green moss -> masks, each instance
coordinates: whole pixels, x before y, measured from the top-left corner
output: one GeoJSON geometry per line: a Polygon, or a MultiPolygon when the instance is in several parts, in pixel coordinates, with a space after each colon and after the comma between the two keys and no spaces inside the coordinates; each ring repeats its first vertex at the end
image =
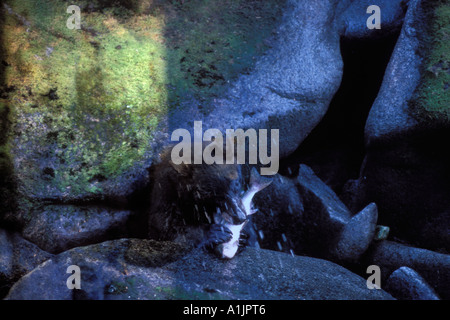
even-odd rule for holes
{"type": "MultiPolygon", "coordinates": [[[[185,98],[192,95],[205,103],[222,93],[228,83],[251,68],[255,59],[267,49],[263,40],[270,35],[281,14],[283,1],[205,0],[177,1],[161,0],[109,1],[105,0],[76,2],[81,9],[81,30],[71,30],[66,27],[66,21],[70,16],[66,10],[71,1],[51,0],[34,1],[24,0],[8,0],[7,5],[13,11],[6,14],[2,27],[5,46],[5,87],[16,88],[8,94],[8,101],[13,101],[22,134],[17,142],[22,145],[30,145],[28,159],[35,159],[44,153],[57,160],[54,164],[54,176],[47,181],[62,192],[98,194],[102,192],[101,182],[121,175],[137,163],[146,161],[151,155],[150,144],[155,130],[162,119],[185,98]]],[[[35,162],[22,176],[32,184],[39,167],[35,162]]]]}
{"type": "MultiPolygon", "coordinates": [[[[69,170],[56,170],[52,184],[64,191],[98,193],[102,191],[94,177],[113,178],[125,171],[137,161],[141,160],[148,149],[149,141],[160,117],[166,113],[166,105],[164,48],[160,43],[137,32],[128,24],[117,19],[109,9],[105,13],[91,12],[82,15],[83,30],[69,30],[65,24],[68,15],[65,11],[68,5],[62,1],[10,1],[8,4],[15,14],[6,14],[5,29],[5,41],[12,44],[7,50],[6,60],[10,66],[6,68],[6,86],[18,88],[8,96],[10,100],[19,102],[15,107],[25,121],[25,134],[21,143],[36,139],[33,144],[44,148],[50,144],[54,146],[52,151],[69,170]],[[35,132],[36,121],[43,120],[48,135],[41,137],[42,132],[35,132]],[[28,26],[22,24],[18,15],[28,22],[28,26]]],[[[163,25],[160,17],[147,17],[139,22],[161,35],[163,25]]]]}
{"type": "Polygon", "coordinates": [[[412,114],[417,120],[427,123],[450,123],[450,94],[449,94],[450,82],[450,4],[448,0],[433,0],[425,2],[422,7],[424,11],[424,16],[420,18],[420,23],[428,23],[424,27],[425,33],[418,35],[421,42],[420,53],[424,59],[423,66],[421,72],[421,82],[415,91],[412,98],[409,103],[412,114]]]}

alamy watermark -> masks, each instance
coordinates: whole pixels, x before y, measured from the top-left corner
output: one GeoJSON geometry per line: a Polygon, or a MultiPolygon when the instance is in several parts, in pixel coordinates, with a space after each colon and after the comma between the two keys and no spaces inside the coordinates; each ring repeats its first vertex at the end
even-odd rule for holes
{"type": "Polygon", "coordinates": [[[76,289],[81,289],[81,271],[79,266],[75,265],[69,265],[71,266],[67,267],[66,273],[70,273],[71,274],[66,281],[66,284],[67,288],[71,290],[76,289]]]}
{"type": "Polygon", "coordinates": [[[379,266],[375,265],[370,265],[369,267],[368,265],[366,272],[367,274],[371,274],[368,278],[366,282],[366,284],[367,288],[372,290],[375,289],[381,289],[381,270],[379,266]]]}
{"type": "Polygon", "coordinates": [[[200,164],[204,163],[209,164],[235,164],[246,164],[246,157],[247,153],[246,146],[249,145],[248,156],[248,164],[257,164],[268,165],[268,167],[261,167],[260,172],[261,175],[273,175],[277,173],[279,168],[279,129],[270,129],[270,156],[268,146],[268,129],[262,129],[257,130],[250,128],[245,131],[242,129],[226,129],[225,138],[226,141],[224,145],[224,137],[222,133],[219,129],[208,129],[203,134],[202,121],[194,121],[193,156],[192,155],[192,138],[190,132],[186,129],[178,129],[174,130],[171,136],[171,141],[180,141],[173,148],[171,154],[171,159],[174,164],[191,164],[193,159],[193,164],[200,164]],[[203,142],[210,142],[204,149],[203,142]]]}
{"type": "Polygon", "coordinates": [[[68,29],[81,29],[81,11],[79,6],[75,5],[71,5],[67,8],[66,12],[72,14],[66,21],[66,25],[68,29]]]}
{"type": "Polygon", "coordinates": [[[371,5],[367,8],[366,12],[367,14],[371,14],[366,21],[366,25],[368,29],[381,29],[381,10],[379,6],[375,5],[371,5]]]}

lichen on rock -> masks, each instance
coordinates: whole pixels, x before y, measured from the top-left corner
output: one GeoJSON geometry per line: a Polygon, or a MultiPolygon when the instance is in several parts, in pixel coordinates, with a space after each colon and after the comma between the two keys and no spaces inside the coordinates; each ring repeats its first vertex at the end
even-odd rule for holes
{"type": "Polygon", "coordinates": [[[71,15],[66,12],[68,4],[64,1],[46,0],[42,1],[7,1],[4,5],[3,42],[8,44],[4,49],[3,61],[6,65],[2,92],[10,89],[4,100],[11,102],[15,124],[12,130],[13,159],[15,167],[20,169],[19,179],[26,194],[38,198],[44,197],[42,188],[48,198],[67,198],[93,196],[108,193],[112,187],[126,189],[118,177],[131,171],[135,173],[150,163],[153,153],[152,144],[156,132],[166,130],[164,122],[169,112],[186,96],[192,95],[206,99],[214,97],[234,76],[251,67],[256,55],[261,55],[268,46],[262,41],[271,34],[283,4],[275,1],[249,3],[237,0],[229,6],[220,1],[208,2],[198,0],[181,3],[170,1],[136,1],[115,3],[108,1],[81,1],[77,3],[81,10],[81,30],[67,28],[66,21],[71,15]]]}
{"type": "Polygon", "coordinates": [[[449,124],[450,120],[450,96],[449,92],[450,82],[450,6],[447,1],[434,0],[432,1],[423,1],[421,5],[422,9],[422,16],[416,19],[418,24],[425,24],[421,28],[422,32],[418,32],[417,36],[420,40],[419,53],[424,60],[421,69],[421,80],[409,102],[411,113],[418,121],[423,122],[429,125],[444,124],[449,124]]]}

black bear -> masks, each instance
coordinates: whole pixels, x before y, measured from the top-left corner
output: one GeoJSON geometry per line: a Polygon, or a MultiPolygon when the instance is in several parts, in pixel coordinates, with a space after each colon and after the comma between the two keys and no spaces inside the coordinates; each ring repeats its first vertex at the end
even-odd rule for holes
{"type": "Polygon", "coordinates": [[[151,168],[152,186],[149,214],[149,237],[158,240],[168,240],[196,245],[203,245],[214,252],[221,258],[233,258],[245,241],[241,234],[242,229],[248,221],[249,215],[253,214],[252,199],[256,192],[260,191],[270,183],[271,179],[259,176],[255,168],[251,171],[250,180],[247,187],[243,177],[241,165],[235,164],[183,164],[175,164],[171,159],[171,147],[164,149],[160,156],[161,160],[151,168]]]}

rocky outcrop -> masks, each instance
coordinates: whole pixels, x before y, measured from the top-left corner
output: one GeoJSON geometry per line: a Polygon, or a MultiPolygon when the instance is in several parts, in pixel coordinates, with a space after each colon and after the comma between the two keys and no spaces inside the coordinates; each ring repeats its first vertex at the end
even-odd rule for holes
{"type": "Polygon", "coordinates": [[[273,179],[272,183],[261,192],[255,195],[254,200],[254,205],[259,211],[250,217],[251,225],[250,231],[251,237],[250,239],[251,245],[267,249],[289,253],[300,254],[306,250],[302,249],[307,245],[307,240],[303,237],[304,221],[304,210],[303,201],[297,188],[294,180],[277,174],[273,179]]]}
{"type": "Polygon", "coordinates": [[[332,251],[338,261],[349,262],[357,262],[369,247],[374,238],[378,216],[377,207],[375,203],[371,203],[366,207],[350,219],[345,225],[340,233],[335,246],[332,251]]]}
{"type": "MultiPolygon", "coordinates": [[[[409,0],[378,0],[374,1],[364,0],[359,0],[350,2],[338,19],[341,23],[341,35],[346,38],[351,39],[355,39],[366,38],[375,39],[386,36],[401,29],[409,0]],[[373,12],[371,11],[367,12],[367,9],[374,4],[380,8],[380,29],[369,29],[367,26],[367,20],[373,12]]],[[[345,1],[342,1],[344,6],[345,1]]]]}
{"type": "MultiPolygon", "coordinates": [[[[166,2],[167,10],[156,10],[154,2],[137,1],[127,7],[122,1],[115,10],[96,0],[82,6],[84,17],[80,32],[69,31],[62,22],[48,26],[45,21],[63,22],[64,2],[43,3],[36,11],[37,2],[15,3],[1,7],[0,66],[0,190],[1,220],[22,234],[0,230],[0,292],[2,296],[15,283],[7,299],[392,299],[384,290],[368,290],[365,279],[349,271],[369,264],[381,267],[383,288],[398,299],[448,299],[450,224],[450,159],[445,152],[449,126],[444,118],[449,74],[443,47],[445,32],[430,36],[431,21],[444,25],[439,1],[336,0],[288,1],[279,22],[265,27],[264,39],[222,33],[223,28],[201,48],[197,40],[205,37],[209,22],[194,31],[201,35],[187,40],[179,31],[187,24],[202,25],[189,10],[204,10],[202,2],[166,2]],[[322,120],[341,82],[343,67],[339,41],[374,40],[394,35],[401,26],[401,33],[365,126],[366,154],[359,179],[348,181],[342,198],[308,166],[297,160],[298,177],[277,175],[271,185],[253,199],[260,212],[252,216],[250,244],[263,249],[249,248],[229,261],[221,261],[199,249],[192,250],[173,243],[133,239],[140,231],[139,221],[134,221],[135,230],[127,230],[130,219],[148,204],[149,167],[175,128],[193,129],[193,121],[202,120],[204,129],[279,129],[280,158],[291,155],[322,120]],[[381,6],[382,30],[367,30],[368,5],[381,6]],[[81,267],[81,290],[70,290],[65,286],[70,264],[81,267]],[[223,90],[213,91],[208,99],[201,96],[218,81],[224,83],[223,90]],[[249,39],[252,43],[246,58],[240,61],[238,46],[246,47],[249,39]],[[201,89],[197,94],[182,92],[191,89],[190,76],[201,89]],[[432,251],[399,244],[392,238],[436,251],[432,251]],[[217,68],[237,73],[224,77],[217,68]]],[[[244,6],[234,8],[240,17],[257,9],[244,6]]],[[[340,155],[323,171],[339,169],[340,155]]],[[[337,172],[338,178],[332,186],[339,186],[349,172],[337,172]]],[[[318,156],[347,154],[338,148],[331,153],[318,151],[318,156]]],[[[258,25],[259,15],[246,28],[258,25]]],[[[257,1],[259,9],[270,1],[257,1]]],[[[272,2],[265,9],[280,8],[272,2]]]]}
{"type": "MultiPolygon", "coordinates": [[[[271,38],[265,42],[270,48],[262,55],[255,58],[251,71],[234,79],[224,94],[212,101],[208,112],[199,112],[199,101],[184,96],[175,108],[168,108],[164,102],[165,86],[160,80],[165,59],[153,58],[153,50],[157,52],[156,56],[164,55],[160,48],[154,48],[153,38],[145,36],[134,38],[134,34],[146,33],[145,28],[114,16],[101,26],[90,27],[90,13],[100,9],[96,1],[83,9],[86,15],[82,29],[77,33],[65,28],[65,24],[53,33],[46,33],[47,27],[33,9],[22,11],[13,4],[3,13],[8,22],[5,34],[8,40],[22,28],[22,18],[28,21],[27,29],[35,35],[45,34],[40,43],[26,48],[27,55],[34,56],[36,63],[29,63],[31,75],[43,73],[53,80],[52,85],[32,77],[24,79],[22,73],[4,80],[11,89],[7,94],[8,101],[24,101],[11,107],[17,110],[17,116],[10,130],[10,159],[17,184],[17,210],[5,213],[2,218],[17,225],[24,230],[25,237],[54,252],[63,250],[88,241],[88,233],[84,232],[83,240],[77,240],[69,245],[60,237],[55,242],[51,231],[47,236],[41,233],[55,225],[42,226],[41,220],[65,220],[64,215],[71,210],[76,221],[85,214],[84,206],[98,205],[104,208],[102,217],[118,217],[121,207],[130,207],[130,197],[151,179],[146,169],[151,165],[153,157],[167,141],[169,131],[179,128],[192,129],[192,120],[203,120],[204,128],[226,129],[231,128],[280,129],[280,157],[285,156],[294,151],[324,115],[332,97],[338,88],[342,73],[342,63],[339,50],[339,36],[334,14],[339,1],[327,0],[313,3],[306,1],[289,1],[279,25],[275,25],[271,38]],[[152,54],[137,55],[139,48],[147,48],[152,54]],[[112,59],[128,70],[113,68],[112,59]],[[58,38],[65,46],[50,46],[58,38]],[[78,65],[73,71],[66,71],[67,64],[78,65]],[[76,64],[77,52],[85,64],[76,64]],[[105,39],[97,36],[103,32],[111,36],[105,39]],[[18,89],[17,79],[21,81],[24,92],[18,89]],[[127,56],[135,55],[132,67],[127,56]],[[129,30],[118,37],[117,30],[129,30]],[[153,65],[150,71],[141,65],[153,65]],[[129,96],[128,91],[135,92],[137,96],[129,96]],[[43,217],[50,212],[52,217],[43,217]],[[77,87],[71,91],[74,82],[77,87]]],[[[19,69],[28,62],[18,59],[15,51],[11,48],[4,55],[8,70],[19,69]]],[[[65,5],[59,4],[54,8],[44,6],[41,14],[49,21],[65,5]]],[[[114,219],[105,218],[101,223],[107,229],[114,219]]],[[[133,15],[132,8],[122,8],[124,12],[133,15]]],[[[169,68],[180,68],[178,60],[175,65],[169,68]]],[[[73,225],[78,222],[66,222],[73,225]]]]}
{"type": "Polygon", "coordinates": [[[380,241],[373,244],[365,256],[364,261],[369,265],[376,265],[380,267],[383,288],[383,282],[396,270],[402,267],[407,267],[413,269],[423,277],[428,284],[437,292],[442,299],[450,299],[450,289],[448,285],[450,282],[450,255],[413,247],[390,241],[380,241]]]}
{"type": "Polygon", "coordinates": [[[42,250],[34,244],[24,239],[17,233],[9,232],[3,229],[0,229],[0,297],[3,297],[7,293],[11,286],[23,276],[32,270],[40,264],[54,255],[42,250]]]}
{"type": "Polygon", "coordinates": [[[303,254],[330,259],[340,263],[352,263],[358,261],[370,246],[374,237],[377,224],[378,213],[376,204],[372,203],[359,212],[353,215],[334,192],[306,165],[302,164],[299,169],[299,174],[296,180],[279,176],[275,177],[273,182],[262,194],[255,197],[255,205],[260,211],[251,217],[255,245],[263,248],[295,254],[303,254]]]}
{"type": "Polygon", "coordinates": [[[315,175],[311,168],[302,164],[299,169],[299,174],[296,181],[298,189],[303,200],[304,208],[304,226],[303,230],[304,235],[309,241],[309,246],[308,250],[317,254],[328,256],[331,248],[335,245],[338,236],[352,215],[351,213],[338,197],[334,191],[315,175]]]}
{"type": "MultiPolygon", "coordinates": [[[[241,75],[231,86],[224,96],[214,101],[210,114],[203,118],[204,128],[217,128],[223,132],[227,129],[268,129],[279,129],[279,143],[280,157],[284,157],[292,153],[320,121],[326,112],[329,104],[340,83],[342,74],[342,62],[339,50],[339,36],[334,14],[339,1],[326,0],[313,2],[305,1],[288,1],[281,24],[277,29],[269,50],[256,62],[252,72],[247,75],[241,75]]],[[[185,128],[192,131],[192,121],[201,119],[193,119],[191,115],[200,116],[194,110],[187,112],[182,108],[178,114],[173,114],[169,120],[172,128],[185,128]]]]}
{"type": "Polygon", "coordinates": [[[391,294],[398,299],[405,300],[440,300],[440,299],[433,289],[427,283],[417,272],[410,268],[406,267],[401,267],[392,273],[386,282],[385,289],[391,294]]]}
{"type": "Polygon", "coordinates": [[[114,238],[120,238],[126,235],[126,224],[132,214],[130,210],[114,210],[107,208],[92,206],[48,205],[38,208],[31,211],[31,217],[30,221],[26,223],[22,233],[25,238],[48,252],[57,253],[67,250],[74,247],[100,242],[114,238]]]}
{"type": "Polygon", "coordinates": [[[334,299],[393,299],[390,295],[382,290],[371,290],[367,288],[366,280],[329,261],[306,257],[294,257],[288,254],[259,249],[250,248],[230,261],[219,260],[199,249],[190,252],[169,242],[162,243],[146,240],[125,239],[105,242],[100,244],[76,248],[60,254],[47,261],[17,282],[5,299],[201,299],[254,299],[258,300],[277,299],[334,299]],[[81,289],[67,289],[66,282],[70,275],[66,272],[69,265],[77,265],[80,269],[81,289]]]}
{"type": "MultiPolygon", "coordinates": [[[[430,35],[434,21],[439,20],[439,2],[410,1],[401,33],[384,76],[383,83],[366,122],[365,132],[367,153],[361,172],[359,186],[359,201],[377,203],[380,214],[380,222],[390,227],[394,235],[420,247],[436,250],[444,249],[449,251],[450,235],[450,182],[449,159],[444,142],[450,134],[450,128],[445,120],[445,110],[438,111],[442,98],[443,87],[434,87],[436,92],[428,95],[429,101],[417,100],[421,87],[431,75],[430,70],[436,70],[436,80],[446,72],[429,65],[441,40],[428,38],[440,35],[440,33],[430,35]]],[[[448,24],[441,23],[440,27],[448,29],[448,24]]],[[[430,83],[425,86],[431,87],[430,83]]]]}
{"type": "Polygon", "coordinates": [[[389,136],[393,137],[409,130],[417,125],[417,121],[412,117],[408,111],[408,101],[411,97],[420,80],[420,71],[421,59],[419,55],[418,50],[420,44],[417,35],[419,31],[417,21],[420,8],[420,1],[411,1],[408,10],[400,35],[390,61],[386,70],[382,85],[375,101],[370,111],[366,124],[365,132],[367,143],[370,145],[374,140],[389,136]],[[402,82],[397,80],[402,78],[402,82]]]}

